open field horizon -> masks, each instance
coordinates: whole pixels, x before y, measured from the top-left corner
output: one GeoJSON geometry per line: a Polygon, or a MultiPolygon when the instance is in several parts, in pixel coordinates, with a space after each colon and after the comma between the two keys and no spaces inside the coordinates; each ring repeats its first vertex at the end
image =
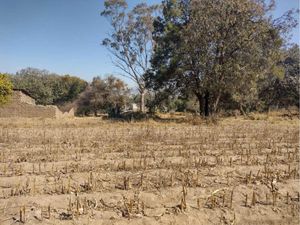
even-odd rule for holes
{"type": "Polygon", "coordinates": [[[299,92],[300,84],[299,3],[294,0],[100,0],[43,0],[0,0],[0,23],[4,21],[0,40],[0,225],[178,225],[300,225],[300,109],[299,92]]]}

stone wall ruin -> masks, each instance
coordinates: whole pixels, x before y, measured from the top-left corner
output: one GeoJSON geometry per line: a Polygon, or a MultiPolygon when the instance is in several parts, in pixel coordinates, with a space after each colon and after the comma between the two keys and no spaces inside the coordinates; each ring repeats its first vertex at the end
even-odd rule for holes
{"type": "Polygon", "coordinates": [[[16,117],[37,118],[35,117],[42,118],[59,118],[74,117],[74,110],[72,109],[68,112],[63,112],[59,110],[57,106],[51,105],[44,106],[42,105],[36,105],[35,100],[28,95],[25,91],[19,90],[14,90],[12,95],[8,103],[1,106],[0,107],[0,117],[16,117]]]}

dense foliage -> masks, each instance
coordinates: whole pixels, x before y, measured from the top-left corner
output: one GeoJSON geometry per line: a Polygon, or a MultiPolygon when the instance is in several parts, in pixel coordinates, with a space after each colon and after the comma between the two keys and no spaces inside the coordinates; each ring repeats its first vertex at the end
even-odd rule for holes
{"type": "Polygon", "coordinates": [[[95,77],[91,83],[87,88],[80,96],[76,102],[77,110],[77,114],[82,115],[88,115],[92,113],[96,116],[99,112],[106,113],[113,117],[117,117],[120,115],[121,111],[125,107],[129,97],[129,90],[126,84],[121,80],[111,75],[102,80],[100,77],[95,77]]]}
{"type": "Polygon", "coordinates": [[[21,70],[14,75],[11,76],[11,78],[14,88],[26,90],[32,97],[36,99],[37,104],[47,105],[48,104],[53,104],[60,105],[65,103],[74,101],[81,92],[84,91],[87,85],[87,82],[77,77],[68,75],[60,76],[56,74],[43,70],[32,68],[27,68],[21,70]]]}
{"type": "Polygon", "coordinates": [[[7,103],[11,94],[12,94],[12,84],[10,80],[8,75],[6,74],[1,74],[0,72],[0,105],[7,103]]]}
{"type": "MultiPolygon", "coordinates": [[[[148,85],[156,92],[182,93],[196,96],[199,102],[201,115],[207,116],[211,113],[216,113],[227,100],[243,112],[258,109],[262,102],[259,98],[260,87],[268,77],[274,79],[282,86],[284,81],[295,87],[295,82],[285,80],[278,82],[285,72],[289,78],[287,63],[281,63],[284,53],[285,36],[297,23],[294,11],[290,11],[280,18],[274,20],[269,14],[274,8],[274,1],[267,4],[262,0],[224,0],[220,1],[200,0],[166,0],[162,2],[164,12],[156,18],[154,25],[154,39],[156,43],[152,60],[152,69],[148,71],[148,85]]],[[[294,76],[300,77],[293,69],[294,76]]]]}
{"type": "Polygon", "coordinates": [[[299,107],[299,93],[300,81],[299,77],[300,73],[300,53],[298,45],[294,45],[285,51],[284,52],[284,57],[280,64],[284,69],[284,74],[282,77],[278,77],[270,76],[262,83],[260,91],[260,98],[264,103],[266,105],[270,105],[278,107],[282,107],[295,106],[299,107]]]}

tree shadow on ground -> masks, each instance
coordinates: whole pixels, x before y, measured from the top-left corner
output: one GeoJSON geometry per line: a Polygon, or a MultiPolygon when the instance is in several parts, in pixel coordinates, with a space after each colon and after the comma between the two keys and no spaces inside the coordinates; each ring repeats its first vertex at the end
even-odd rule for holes
{"type": "Polygon", "coordinates": [[[111,117],[107,116],[102,118],[105,120],[120,122],[141,122],[154,121],[160,123],[182,123],[194,125],[213,124],[217,124],[218,120],[217,118],[213,117],[211,117],[205,118],[195,114],[190,115],[186,116],[177,117],[175,116],[163,117],[156,114],[147,113],[135,112],[126,112],[117,117],[111,117]]]}

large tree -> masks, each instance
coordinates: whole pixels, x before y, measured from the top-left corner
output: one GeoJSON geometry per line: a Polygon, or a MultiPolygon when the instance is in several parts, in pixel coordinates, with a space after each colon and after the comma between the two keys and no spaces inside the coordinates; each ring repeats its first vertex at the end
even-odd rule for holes
{"type": "Polygon", "coordinates": [[[107,0],[104,2],[105,10],[100,14],[109,19],[112,30],[108,38],[103,39],[103,45],[106,46],[109,51],[113,56],[113,62],[115,66],[121,70],[123,75],[134,81],[137,85],[140,96],[140,110],[145,113],[145,93],[146,95],[145,76],[146,72],[150,67],[150,59],[152,55],[153,42],[152,38],[153,26],[153,14],[157,7],[155,6],[149,6],[145,3],[137,4],[132,10],[128,10],[128,6],[125,0],[107,0]]]}
{"type": "Polygon", "coordinates": [[[0,105],[7,103],[11,94],[12,94],[12,84],[10,80],[8,75],[6,74],[1,74],[0,72],[0,105]]]}
{"type": "Polygon", "coordinates": [[[273,0],[267,5],[264,0],[183,0],[179,1],[173,0],[167,0],[162,3],[164,5],[163,16],[156,19],[154,36],[157,43],[153,60],[153,69],[150,78],[163,86],[177,86],[192,91],[198,99],[202,115],[208,116],[210,112],[216,112],[218,108],[221,97],[229,94],[238,104],[242,111],[246,100],[257,96],[257,81],[271,71],[275,74],[281,75],[282,70],[277,63],[281,57],[281,49],[283,42],[282,33],[286,33],[297,24],[291,10],[282,17],[275,20],[268,14],[274,7],[273,0]]]}

